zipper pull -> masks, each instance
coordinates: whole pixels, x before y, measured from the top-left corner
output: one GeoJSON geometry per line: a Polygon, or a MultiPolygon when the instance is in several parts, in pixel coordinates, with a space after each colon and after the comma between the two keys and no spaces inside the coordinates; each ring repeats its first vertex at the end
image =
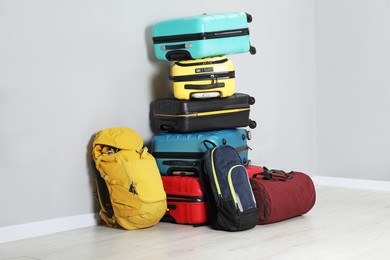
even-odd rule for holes
{"type": "Polygon", "coordinates": [[[147,147],[143,147],[139,152],[140,156],[141,159],[146,157],[146,156],[148,152],[148,148],[147,147]]]}
{"type": "Polygon", "coordinates": [[[130,186],[129,191],[134,194],[137,195],[138,195],[137,190],[136,192],[136,187],[137,183],[133,182],[130,184],[130,186]]]}

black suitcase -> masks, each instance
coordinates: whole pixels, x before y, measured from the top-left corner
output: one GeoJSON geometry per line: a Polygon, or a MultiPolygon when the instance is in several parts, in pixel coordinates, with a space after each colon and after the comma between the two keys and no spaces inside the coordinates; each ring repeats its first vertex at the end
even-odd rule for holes
{"type": "Polygon", "coordinates": [[[151,103],[150,112],[151,126],[154,132],[163,132],[161,131],[189,133],[190,132],[205,131],[249,126],[252,129],[256,127],[256,122],[249,119],[250,110],[250,106],[255,103],[255,99],[247,94],[240,93],[236,93],[228,98],[218,98],[202,100],[180,100],[173,98],[163,98],[157,99],[151,103]]]}

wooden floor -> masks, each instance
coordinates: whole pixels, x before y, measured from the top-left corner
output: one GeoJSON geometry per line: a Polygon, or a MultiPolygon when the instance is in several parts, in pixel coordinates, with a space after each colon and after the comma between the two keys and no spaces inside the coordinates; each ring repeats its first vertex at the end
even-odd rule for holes
{"type": "Polygon", "coordinates": [[[208,227],[199,227],[162,223],[148,229],[132,231],[127,231],[99,226],[64,232],[46,236],[0,244],[0,259],[111,259],[210,259],[214,260],[241,259],[334,259],[390,259],[390,192],[373,191],[327,187],[317,187],[317,201],[315,207],[306,215],[278,223],[256,227],[248,231],[233,233],[213,230],[208,227]]]}

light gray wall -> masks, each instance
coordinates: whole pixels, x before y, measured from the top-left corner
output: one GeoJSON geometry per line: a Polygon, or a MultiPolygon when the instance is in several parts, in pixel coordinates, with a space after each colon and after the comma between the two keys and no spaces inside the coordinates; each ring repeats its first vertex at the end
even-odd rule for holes
{"type": "Polygon", "coordinates": [[[236,66],[236,90],[256,96],[257,102],[252,108],[251,117],[258,122],[258,127],[252,131],[253,137],[250,156],[254,163],[275,168],[302,170],[314,175],[316,171],[314,38],[314,2],[308,0],[250,1],[202,0],[185,2],[177,0],[155,1],[149,0],[136,4],[132,1],[119,0],[109,1],[70,1],[66,0],[52,1],[2,0],[0,4],[0,168],[0,202],[1,208],[0,227],[95,212],[96,207],[92,193],[92,181],[90,151],[90,141],[95,132],[106,127],[125,126],[134,128],[148,143],[152,136],[148,121],[149,103],[156,98],[166,95],[169,90],[167,84],[168,64],[154,59],[151,47],[151,26],[161,20],[196,14],[238,11],[246,11],[252,14],[254,19],[250,25],[252,44],[258,48],[258,55],[242,54],[229,56],[236,66]]]}
{"type": "Polygon", "coordinates": [[[318,139],[318,175],[389,181],[390,177],[390,42],[390,2],[378,0],[362,0],[358,1],[338,0],[316,0],[316,67],[318,139]]]}

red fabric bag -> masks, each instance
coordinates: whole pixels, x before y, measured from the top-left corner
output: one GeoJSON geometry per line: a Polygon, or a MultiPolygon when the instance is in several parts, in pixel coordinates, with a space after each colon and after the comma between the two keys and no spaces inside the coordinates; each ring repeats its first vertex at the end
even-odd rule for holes
{"type": "Polygon", "coordinates": [[[316,193],[314,184],[310,177],[304,173],[291,171],[287,173],[276,170],[269,170],[265,167],[263,167],[264,171],[253,175],[250,179],[254,195],[259,208],[260,208],[260,215],[258,224],[268,224],[288,219],[307,213],[314,206],[316,198],[316,193]]]}
{"type": "Polygon", "coordinates": [[[259,174],[265,171],[264,170],[261,166],[252,165],[249,165],[245,166],[249,178],[253,178],[251,177],[255,174],[259,174]]]}

